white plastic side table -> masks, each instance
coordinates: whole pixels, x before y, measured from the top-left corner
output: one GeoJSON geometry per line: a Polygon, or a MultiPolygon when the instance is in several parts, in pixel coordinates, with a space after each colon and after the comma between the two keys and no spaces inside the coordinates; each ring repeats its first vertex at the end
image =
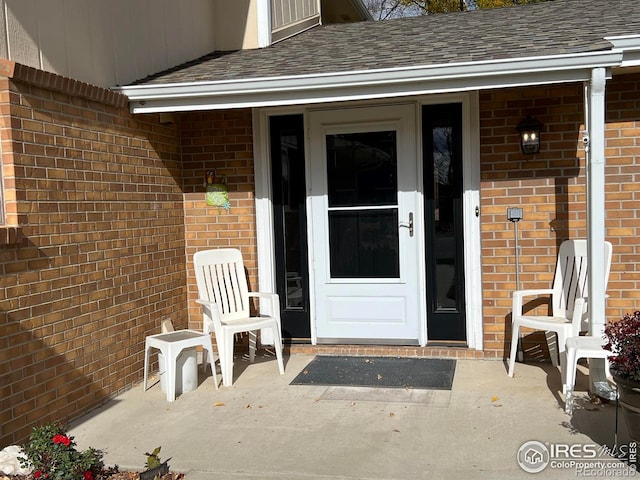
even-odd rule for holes
{"type": "MultiPolygon", "coordinates": [[[[182,350],[192,347],[202,346],[208,355],[208,360],[211,367],[215,388],[218,389],[217,377],[214,364],[214,356],[211,339],[210,335],[205,333],[192,330],[180,330],[172,332],[164,333],[153,335],[146,337],[145,346],[144,376],[143,387],[145,392],[147,388],[148,371],[151,349],[155,348],[161,351],[165,360],[165,370],[167,378],[167,400],[171,402],[175,400],[176,361],[182,350]]],[[[203,370],[205,367],[206,361],[203,357],[203,370]]]]}
{"type": "Polygon", "coordinates": [[[566,345],[567,365],[565,391],[566,389],[565,412],[569,414],[573,414],[573,402],[577,365],[579,359],[584,358],[597,358],[605,360],[605,368],[608,373],[608,357],[613,355],[612,352],[604,350],[603,345],[605,342],[603,337],[593,336],[579,336],[567,338],[566,345]]]}

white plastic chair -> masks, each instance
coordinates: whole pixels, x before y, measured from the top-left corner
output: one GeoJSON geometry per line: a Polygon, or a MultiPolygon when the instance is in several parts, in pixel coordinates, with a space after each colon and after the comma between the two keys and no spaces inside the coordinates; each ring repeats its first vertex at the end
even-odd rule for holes
{"type": "MultiPolygon", "coordinates": [[[[519,290],[513,292],[512,321],[512,335],[508,374],[511,378],[514,373],[516,355],[520,341],[521,329],[524,327],[556,333],[557,343],[548,343],[552,364],[558,366],[558,349],[560,354],[561,376],[564,391],[566,387],[566,366],[565,345],[568,338],[578,336],[580,332],[586,330],[588,281],[587,243],[585,239],[565,240],[560,246],[552,288],[542,289],[519,290]],[[550,296],[551,315],[523,315],[523,298],[550,296]]],[[[602,252],[605,258],[605,288],[608,281],[612,252],[612,244],[606,241],[602,252]]]]}
{"type": "Polygon", "coordinates": [[[216,249],[197,252],[193,257],[199,296],[197,302],[203,305],[204,325],[204,333],[215,333],[224,386],[231,386],[233,381],[233,358],[235,333],[249,332],[249,362],[254,363],[257,337],[257,331],[264,328],[270,328],[273,334],[274,346],[280,374],[284,374],[282,351],[280,311],[278,294],[273,293],[249,292],[241,252],[236,249],[216,249]],[[270,307],[269,315],[262,314],[252,317],[250,311],[250,297],[266,299],[270,307]]]}

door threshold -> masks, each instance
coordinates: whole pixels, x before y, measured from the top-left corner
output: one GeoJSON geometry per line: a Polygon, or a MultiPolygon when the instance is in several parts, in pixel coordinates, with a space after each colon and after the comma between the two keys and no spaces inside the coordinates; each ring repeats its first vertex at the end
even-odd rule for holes
{"type": "Polygon", "coordinates": [[[311,339],[309,338],[284,338],[282,342],[286,345],[311,345],[311,339]]]}
{"type": "Polygon", "coordinates": [[[439,340],[435,341],[429,340],[426,346],[435,347],[451,347],[464,348],[468,348],[468,345],[466,341],[448,340],[439,340]]]}
{"type": "Polygon", "coordinates": [[[322,345],[300,344],[290,344],[285,346],[285,353],[291,355],[303,355],[360,356],[365,357],[382,356],[405,357],[419,358],[424,357],[438,358],[481,359],[485,358],[484,351],[467,348],[463,345],[456,345],[455,347],[443,346],[427,346],[423,347],[417,346],[367,345],[322,345]]]}

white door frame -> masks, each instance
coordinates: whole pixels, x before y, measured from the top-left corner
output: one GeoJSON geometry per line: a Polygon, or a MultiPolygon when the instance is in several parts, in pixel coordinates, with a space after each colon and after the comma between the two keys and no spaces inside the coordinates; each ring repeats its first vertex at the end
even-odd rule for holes
{"type": "MultiPolygon", "coordinates": [[[[483,335],[481,253],[481,237],[479,217],[480,201],[480,156],[479,101],[477,92],[466,92],[458,94],[434,95],[417,98],[416,105],[418,158],[422,158],[420,105],[461,102],[463,114],[463,207],[465,274],[466,287],[465,289],[467,340],[468,348],[478,350],[483,350],[483,335]]],[[[272,195],[270,159],[269,117],[273,115],[305,114],[305,149],[309,145],[306,109],[302,107],[253,109],[253,122],[256,225],[259,289],[266,291],[275,291],[275,262],[274,253],[272,195]]],[[[424,248],[420,248],[419,277],[421,285],[422,304],[420,345],[427,345],[426,316],[426,276],[424,248]]],[[[313,275],[309,275],[311,342],[317,345],[313,275]]],[[[310,242],[313,237],[310,229],[313,223],[311,216],[309,189],[307,184],[308,237],[310,242]]],[[[309,243],[309,267],[311,272],[313,264],[313,246],[309,243]]],[[[424,218],[423,207],[418,205],[416,219],[424,218]]],[[[305,154],[307,164],[305,169],[308,177],[310,167],[308,150],[305,154]]],[[[353,106],[371,106],[380,104],[354,102],[353,106]]],[[[266,330],[262,341],[268,344],[271,338],[266,330]]],[[[418,162],[418,178],[422,178],[422,162],[418,162]]],[[[423,194],[422,185],[419,185],[419,195],[423,194]]],[[[424,237],[420,235],[419,241],[424,242],[424,237]]]]}

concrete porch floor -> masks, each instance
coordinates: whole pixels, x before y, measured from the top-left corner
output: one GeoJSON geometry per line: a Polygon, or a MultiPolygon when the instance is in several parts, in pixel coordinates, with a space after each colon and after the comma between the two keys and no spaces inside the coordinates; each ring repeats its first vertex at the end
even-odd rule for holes
{"type": "MultiPolygon", "coordinates": [[[[503,361],[458,358],[452,391],[347,388],[288,385],[314,356],[308,355],[285,356],[285,375],[279,376],[275,359],[262,354],[252,366],[243,358],[236,358],[233,386],[214,389],[212,378],[201,374],[198,389],[179,396],[170,404],[157,383],[145,392],[139,384],[69,426],[81,450],[90,446],[103,450],[106,465],[119,465],[122,470],[142,470],[146,459],[144,453],[161,445],[161,459],[170,459],[171,470],[185,473],[188,480],[239,479],[502,479],[529,478],[533,475],[522,470],[516,459],[520,446],[533,439],[548,445],[615,445],[616,404],[597,406],[588,402],[586,368],[581,366],[576,387],[576,406],[573,416],[565,415],[559,371],[546,363],[516,364],[516,378],[508,378],[503,361]]],[[[532,478],[576,478],[576,468],[548,468],[532,478]]],[[[618,423],[618,446],[630,443],[621,416],[618,423]]],[[[603,477],[615,479],[616,469],[603,477]]],[[[611,459],[621,469],[628,464],[611,459]]]]}

